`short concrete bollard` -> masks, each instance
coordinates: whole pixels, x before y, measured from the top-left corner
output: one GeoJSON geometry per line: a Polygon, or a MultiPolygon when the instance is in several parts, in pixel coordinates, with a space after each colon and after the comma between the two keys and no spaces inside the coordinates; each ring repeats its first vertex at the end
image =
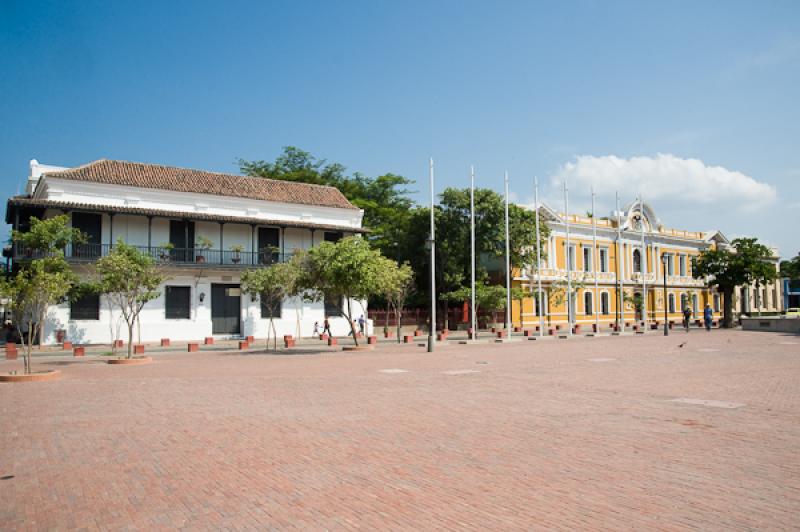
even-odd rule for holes
{"type": "Polygon", "coordinates": [[[163,347],[169,347],[170,345],[170,339],[168,338],[162,338],[160,342],[160,345],[163,347]]]}
{"type": "Polygon", "coordinates": [[[188,343],[188,352],[198,352],[199,350],[199,342],[190,342],[192,343],[188,343]]]}
{"type": "Polygon", "coordinates": [[[18,353],[16,344],[13,342],[8,342],[6,345],[6,360],[16,360],[18,353]]]}
{"type": "Polygon", "coordinates": [[[78,346],[73,348],[73,356],[76,357],[80,357],[85,356],[85,348],[81,346],[78,346]]]}
{"type": "Polygon", "coordinates": [[[73,347],[73,345],[71,341],[67,341],[65,340],[62,345],[62,349],[65,350],[71,350],[73,347]]]}
{"type": "Polygon", "coordinates": [[[335,337],[331,337],[327,339],[328,346],[336,346],[337,344],[337,340],[335,337]]]}
{"type": "Polygon", "coordinates": [[[367,338],[368,345],[376,345],[377,343],[377,336],[372,335],[367,338]]]}
{"type": "Polygon", "coordinates": [[[213,345],[214,343],[214,338],[212,337],[205,337],[204,342],[205,345],[213,345]]]}
{"type": "Polygon", "coordinates": [[[142,344],[135,344],[134,347],[134,354],[144,354],[145,352],[145,346],[142,344]]]}

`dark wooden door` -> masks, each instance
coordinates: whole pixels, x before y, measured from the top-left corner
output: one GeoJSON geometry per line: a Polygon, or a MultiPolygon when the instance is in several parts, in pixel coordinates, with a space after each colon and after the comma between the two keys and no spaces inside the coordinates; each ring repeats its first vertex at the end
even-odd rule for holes
{"type": "Polygon", "coordinates": [[[171,220],[169,229],[170,243],[175,247],[171,252],[171,259],[175,261],[190,262],[194,262],[194,247],[195,231],[194,222],[178,220],[171,220]]]}
{"type": "Polygon", "coordinates": [[[240,334],[241,300],[241,292],[240,285],[236,284],[212,284],[211,289],[212,334],[240,334]]]}
{"type": "Polygon", "coordinates": [[[258,236],[259,264],[271,264],[279,261],[280,238],[279,229],[275,228],[268,228],[262,227],[258,229],[258,236]]]}
{"type": "Polygon", "coordinates": [[[79,230],[85,236],[85,241],[79,244],[74,245],[72,249],[72,256],[78,258],[93,258],[98,257],[102,254],[101,251],[102,219],[100,214],[75,212],[72,215],[72,227],[79,230]]]}

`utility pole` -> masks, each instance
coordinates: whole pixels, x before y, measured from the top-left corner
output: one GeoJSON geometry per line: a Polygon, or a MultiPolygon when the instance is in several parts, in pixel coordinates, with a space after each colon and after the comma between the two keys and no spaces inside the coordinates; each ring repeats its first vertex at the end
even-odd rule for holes
{"type": "Polygon", "coordinates": [[[430,236],[429,240],[430,246],[430,293],[431,299],[429,335],[427,349],[428,352],[433,352],[435,344],[436,316],[436,300],[435,277],[435,222],[434,203],[435,199],[434,192],[434,163],[432,157],[429,162],[430,196],[430,236]]]}

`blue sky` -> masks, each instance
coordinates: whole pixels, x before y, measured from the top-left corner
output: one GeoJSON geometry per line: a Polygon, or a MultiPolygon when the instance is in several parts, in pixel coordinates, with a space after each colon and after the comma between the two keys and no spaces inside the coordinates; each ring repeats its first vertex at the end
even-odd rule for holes
{"type": "Polygon", "coordinates": [[[729,236],[751,234],[779,246],[784,257],[800,251],[796,220],[800,211],[800,108],[800,2],[622,2],[388,2],[40,2],[0,2],[0,180],[4,196],[13,195],[26,177],[28,159],[70,167],[103,157],[236,172],[236,158],[273,159],[285,145],[295,145],[370,176],[392,171],[418,180],[419,199],[426,201],[427,158],[435,157],[438,187],[467,185],[469,164],[476,165],[478,184],[502,190],[502,171],[509,170],[515,200],[531,202],[533,175],[541,178],[543,197],[556,204],[560,179],[569,180],[573,211],[587,208],[591,184],[598,190],[598,212],[612,210],[614,188],[628,201],[641,191],[667,226],[691,229],[720,229],[729,236]]]}

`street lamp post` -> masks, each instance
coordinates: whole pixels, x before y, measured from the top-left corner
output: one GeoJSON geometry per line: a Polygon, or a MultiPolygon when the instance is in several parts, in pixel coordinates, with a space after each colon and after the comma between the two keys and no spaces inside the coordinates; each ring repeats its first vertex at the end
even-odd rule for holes
{"type": "Polygon", "coordinates": [[[663,285],[663,289],[664,313],[665,317],[664,324],[664,336],[669,336],[668,317],[668,305],[667,282],[667,268],[668,256],[665,254],[662,255],[663,285]]]}

